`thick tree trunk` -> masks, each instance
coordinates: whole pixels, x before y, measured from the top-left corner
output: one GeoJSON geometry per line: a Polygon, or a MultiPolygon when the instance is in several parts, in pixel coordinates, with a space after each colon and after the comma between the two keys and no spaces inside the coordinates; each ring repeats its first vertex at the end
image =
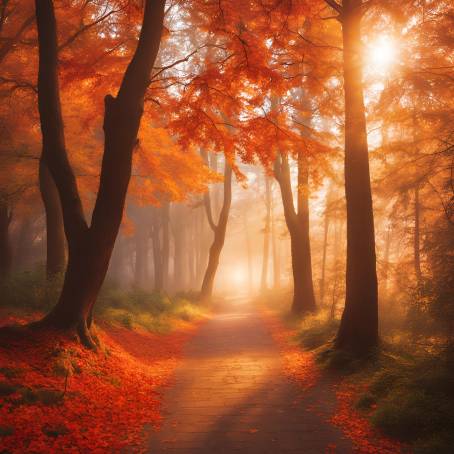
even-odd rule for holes
{"type": "Polygon", "coordinates": [[[43,143],[42,160],[49,169],[59,192],[63,213],[65,232],[68,243],[68,262],[63,287],[58,303],[40,324],[64,330],[75,330],[84,344],[90,347],[95,347],[90,331],[94,304],[105,277],[115,241],[121,222],[128,185],[130,180],[133,150],[137,142],[137,135],[143,111],[143,98],[149,82],[150,73],[158,51],[161,38],[165,0],[147,0],[145,4],[144,19],[136,51],[125,73],[116,98],[109,95],[105,99],[104,131],[105,141],[99,189],[90,228],[86,222],[74,174],[67,157],[58,81],[57,30],[54,9],[52,0],[35,0],[39,47],[38,100],[43,143]]]}
{"type": "Polygon", "coordinates": [[[335,345],[340,348],[365,352],[376,346],[378,342],[378,304],[374,224],[369,167],[365,112],[363,97],[360,24],[362,11],[362,0],[345,0],[343,4],[342,22],[343,42],[345,109],[345,186],[347,210],[347,250],[346,295],[345,307],[335,345]]]}
{"type": "Polygon", "coordinates": [[[261,285],[260,287],[262,292],[268,289],[268,275],[269,253],[270,238],[271,222],[271,196],[270,181],[269,177],[265,174],[265,204],[266,210],[264,230],[263,249],[262,265],[261,278],[261,285]]]}
{"type": "Polygon", "coordinates": [[[316,305],[313,282],[309,229],[309,213],[308,164],[302,153],[299,153],[298,160],[298,211],[295,210],[291,185],[289,164],[286,156],[282,155],[276,159],[275,166],[275,176],[280,186],[286,223],[290,234],[291,248],[292,269],[294,286],[294,292],[291,312],[298,315],[315,311],[316,305]]]}
{"type": "Polygon", "coordinates": [[[0,199],[0,280],[7,278],[11,274],[12,266],[12,251],[10,239],[10,233],[9,228],[11,223],[12,217],[12,213],[10,208],[5,200],[0,199]]]}
{"type": "Polygon", "coordinates": [[[200,295],[201,301],[208,301],[212,298],[215,277],[219,263],[219,259],[224,244],[227,225],[231,203],[232,195],[232,169],[226,158],[225,162],[224,177],[224,192],[223,203],[219,217],[218,223],[214,224],[211,212],[211,203],[209,199],[209,193],[205,200],[205,206],[209,223],[214,233],[214,240],[210,248],[208,264],[202,284],[200,295]]]}
{"type": "Polygon", "coordinates": [[[46,243],[47,247],[46,264],[46,270],[48,279],[65,270],[66,254],[66,241],[64,229],[62,210],[58,191],[50,172],[45,163],[41,159],[39,167],[39,183],[41,195],[45,209],[46,223],[46,243]]]}

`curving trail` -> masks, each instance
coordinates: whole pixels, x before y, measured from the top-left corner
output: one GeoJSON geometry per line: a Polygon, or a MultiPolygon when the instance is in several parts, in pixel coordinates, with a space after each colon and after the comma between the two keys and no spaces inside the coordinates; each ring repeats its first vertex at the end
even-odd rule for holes
{"type": "Polygon", "coordinates": [[[304,391],[286,377],[282,369],[282,362],[279,349],[260,316],[246,300],[236,299],[205,324],[186,347],[184,358],[176,373],[174,385],[164,391],[163,408],[163,423],[161,429],[152,435],[148,452],[153,454],[168,453],[195,453],[199,454],[242,453],[255,454],[302,453],[306,454],[331,452],[350,453],[354,451],[350,441],[344,438],[340,430],[326,420],[333,413],[337,402],[331,385],[322,378],[312,387],[304,391]]]}

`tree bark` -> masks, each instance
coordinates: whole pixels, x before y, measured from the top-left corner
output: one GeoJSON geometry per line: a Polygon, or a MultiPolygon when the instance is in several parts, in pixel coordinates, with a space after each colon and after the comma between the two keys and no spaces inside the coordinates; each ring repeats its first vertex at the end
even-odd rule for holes
{"type": "Polygon", "coordinates": [[[313,282],[309,229],[309,203],[308,176],[309,176],[307,160],[301,152],[298,156],[298,207],[295,211],[290,175],[290,170],[287,156],[282,154],[278,156],[275,162],[275,176],[280,186],[286,224],[290,233],[292,268],[294,291],[292,306],[291,311],[297,315],[315,311],[316,305],[313,282]]]}
{"type": "Polygon", "coordinates": [[[11,224],[12,218],[12,211],[8,205],[7,201],[0,198],[0,280],[7,278],[11,274],[12,266],[12,251],[10,239],[10,233],[9,229],[11,224]]]}
{"type": "Polygon", "coordinates": [[[90,333],[93,317],[93,307],[104,279],[122,218],[126,194],[131,174],[132,154],[137,142],[137,135],[143,111],[143,101],[150,75],[160,44],[164,13],[165,0],[147,0],[145,4],[144,17],[137,48],[127,68],[116,97],[108,95],[105,99],[104,132],[105,140],[99,188],[90,227],[85,218],[75,176],[67,157],[58,81],[57,30],[54,8],[52,0],[35,0],[39,47],[38,102],[43,143],[42,159],[49,169],[59,192],[63,213],[64,224],[68,245],[68,262],[62,291],[57,304],[40,324],[63,330],[75,330],[84,344],[90,348],[96,346],[90,333]]]}
{"type": "Polygon", "coordinates": [[[66,259],[66,241],[63,222],[63,217],[59,194],[56,186],[49,170],[44,162],[40,159],[39,172],[39,182],[40,190],[45,210],[46,222],[46,245],[47,249],[46,260],[46,268],[47,278],[50,279],[56,275],[64,271],[66,259]]]}
{"type": "Polygon", "coordinates": [[[200,297],[201,301],[208,301],[212,298],[215,277],[219,262],[220,255],[224,244],[227,225],[232,197],[232,168],[225,157],[224,178],[224,189],[223,202],[217,225],[214,223],[211,212],[211,204],[208,191],[205,197],[205,205],[208,221],[214,233],[214,239],[209,251],[209,256],[208,265],[203,279],[200,297]]]}
{"type": "Polygon", "coordinates": [[[347,211],[347,249],[346,294],[345,306],[336,340],[337,348],[366,352],[378,344],[378,304],[374,224],[369,167],[365,111],[363,98],[360,23],[362,14],[362,0],[344,0],[341,17],[343,40],[345,117],[345,187],[347,211]]]}

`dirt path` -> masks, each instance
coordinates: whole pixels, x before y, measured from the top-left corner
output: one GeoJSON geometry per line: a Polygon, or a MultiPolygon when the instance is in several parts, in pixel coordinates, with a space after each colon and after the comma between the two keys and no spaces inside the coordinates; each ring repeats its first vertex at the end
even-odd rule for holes
{"type": "Polygon", "coordinates": [[[278,348],[258,313],[246,301],[235,300],[229,307],[205,324],[186,348],[184,360],[176,372],[175,385],[165,391],[163,409],[164,420],[161,430],[152,435],[149,452],[153,454],[168,453],[195,453],[200,454],[241,453],[256,454],[302,453],[306,454],[331,452],[342,453],[352,453],[353,449],[349,441],[343,438],[339,430],[326,421],[326,417],[334,411],[335,397],[328,383],[320,381],[312,388],[303,392],[284,375],[278,348]]]}

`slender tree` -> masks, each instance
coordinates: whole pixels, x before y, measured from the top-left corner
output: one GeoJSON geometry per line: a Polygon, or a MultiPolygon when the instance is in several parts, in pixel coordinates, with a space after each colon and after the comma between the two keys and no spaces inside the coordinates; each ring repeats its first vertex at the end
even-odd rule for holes
{"type": "Polygon", "coordinates": [[[201,288],[200,297],[202,301],[211,299],[213,291],[215,277],[219,263],[220,256],[224,244],[232,197],[232,168],[226,157],[224,167],[224,185],[223,201],[217,224],[214,222],[211,205],[210,195],[207,191],[204,197],[204,204],[208,222],[214,234],[214,239],[209,251],[209,256],[208,265],[206,269],[201,288]]]}
{"type": "Polygon", "coordinates": [[[316,307],[312,273],[312,267],[309,232],[309,215],[308,182],[309,174],[307,158],[299,151],[297,160],[298,164],[298,176],[297,209],[294,205],[289,163],[287,155],[279,154],[274,164],[274,173],[280,187],[286,223],[290,234],[292,266],[294,289],[292,307],[292,312],[298,315],[314,311],[316,307]]]}
{"type": "Polygon", "coordinates": [[[151,73],[160,45],[164,14],[165,0],[146,0],[142,28],[135,53],[127,68],[116,97],[109,95],[105,98],[104,133],[105,141],[99,188],[90,226],[86,221],[74,173],[67,156],[58,80],[58,51],[56,19],[52,0],[35,0],[39,48],[38,99],[43,144],[42,160],[47,165],[56,184],[60,197],[68,246],[68,262],[63,287],[57,305],[38,325],[65,330],[75,330],[84,344],[90,347],[96,347],[90,332],[93,320],[93,307],[107,271],[113,247],[120,227],[127,190],[131,174],[132,154],[137,142],[137,135],[143,111],[143,101],[151,73]]]}

